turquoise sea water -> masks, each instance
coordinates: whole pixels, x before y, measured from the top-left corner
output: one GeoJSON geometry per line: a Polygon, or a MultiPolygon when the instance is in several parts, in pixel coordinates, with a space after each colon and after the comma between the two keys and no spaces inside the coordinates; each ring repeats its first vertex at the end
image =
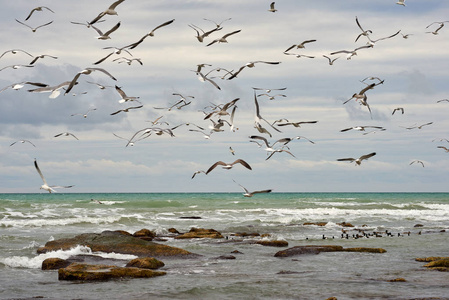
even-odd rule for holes
{"type": "MultiPolygon", "coordinates": [[[[47,299],[197,299],[326,299],[332,296],[342,299],[415,299],[429,297],[449,298],[449,273],[425,270],[415,257],[449,256],[449,193],[281,193],[259,194],[247,199],[238,193],[69,194],[0,194],[0,299],[23,299],[41,296],[47,299]],[[213,228],[228,236],[228,240],[179,240],[169,239],[164,243],[204,255],[200,259],[178,260],[164,260],[166,276],[150,279],[135,279],[96,283],[58,282],[56,271],[40,271],[41,262],[49,256],[36,254],[36,249],[50,240],[74,236],[81,233],[108,230],[125,230],[132,233],[145,227],[164,236],[172,226],[182,233],[193,227],[213,228]],[[351,253],[325,253],[287,258],[275,258],[274,253],[285,248],[266,247],[239,241],[232,234],[237,232],[254,232],[271,234],[268,239],[288,241],[289,246],[331,244],[346,247],[381,247],[388,251],[383,254],[351,253]],[[357,230],[348,229],[349,239],[341,238],[342,231],[341,222],[347,222],[368,232],[392,232],[393,237],[352,239],[357,230]],[[221,260],[216,257],[230,254],[234,249],[242,252],[233,260],[221,260]],[[307,222],[327,222],[326,226],[303,225],[307,222]],[[407,282],[387,282],[398,277],[406,278],[407,282]],[[182,217],[200,217],[192,219],[182,217]]],[[[63,258],[76,254],[106,256],[101,253],[91,253],[88,249],[78,248],[51,254],[63,258]]],[[[117,254],[118,259],[131,259],[117,254]]]]}

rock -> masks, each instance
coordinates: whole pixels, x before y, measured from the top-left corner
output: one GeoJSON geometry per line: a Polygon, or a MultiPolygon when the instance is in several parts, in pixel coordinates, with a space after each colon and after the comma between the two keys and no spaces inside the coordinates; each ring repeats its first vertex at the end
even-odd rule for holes
{"type": "Polygon", "coordinates": [[[425,225],[419,224],[415,224],[414,226],[415,228],[418,227],[422,227],[425,225]]]}
{"type": "Polygon", "coordinates": [[[170,228],[167,230],[171,233],[178,234],[180,234],[179,231],[178,231],[174,228],[170,228]]]}
{"type": "Polygon", "coordinates": [[[256,237],[260,236],[260,234],[256,232],[250,233],[244,232],[240,232],[242,233],[237,233],[231,234],[231,236],[244,237],[249,237],[247,236],[256,237]]]}
{"type": "Polygon", "coordinates": [[[133,234],[134,237],[137,237],[144,240],[151,241],[156,237],[156,234],[153,232],[147,229],[141,229],[133,234]]]}
{"type": "Polygon", "coordinates": [[[157,260],[156,258],[150,257],[144,257],[142,258],[137,258],[132,260],[127,263],[125,267],[132,267],[148,269],[157,269],[162,267],[166,265],[161,261],[157,260]]]}
{"type": "Polygon", "coordinates": [[[236,259],[236,257],[232,255],[223,255],[216,258],[217,259],[225,259],[227,260],[232,259],[236,259]]]}
{"type": "Polygon", "coordinates": [[[94,265],[75,263],[73,263],[65,268],[58,269],[58,280],[70,280],[93,281],[102,281],[111,279],[126,278],[148,278],[157,276],[161,276],[167,274],[164,272],[151,270],[131,267],[121,267],[106,265],[94,265]]]}
{"type": "Polygon", "coordinates": [[[337,223],[337,225],[344,227],[353,227],[355,226],[350,223],[343,222],[341,223],[337,223]]]}
{"type": "Polygon", "coordinates": [[[230,253],[237,254],[244,254],[238,250],[235,250],[230,253]]]}
{"type": "Polygon", "coordinates": [[[311,225],[322,226],[326,226],[328,222],[306,222],[302,225],[311,225]]]}
{"type": "Polygon", "coordinates": [[[389,282],[405,282],[407,281],[403,278],[397,278],[393,279],[387,281],[389,282]]]}
{"type": "Polygon", "coordinates": [[[116,230],[113,232],[115,232],[125,235],[132,236],[132,234],[126,231],[122,230],[116,230]]]}
{"type": "Polygon", "coordinates": [[[202,219],[202,217],[198,216],[182,216],[178,218],[182,219],[202,219]]]}
{"type": "Polygon", "coordinates": [[[298,274],[300,273],[296,271],[282,270],[277,273],[275,274],[282,275],[287,275],[294,274],[298,274]]]}
{"type": "Polygon", "coordinates": [[[85,233],[72,238],[61,239],[47,242],[45,246],[38,248],[37,253],[39,254],[59,250],[68,250],[79,245],[87,246],[94,252],[100,251],[107,253],[112,253],[131,254],[140,257],[168,257],[173,256],[183,258],[197,257],[198,255],[182,249],[165,245],[161,245],[150,241],[146,241],[136,237],[124,235],[113,231],[105,231],[99,234],[95,233],[85,233]]]}
{"type": "Polygon", "coordinates": [[[417,258],[414,260],[421,262],[429,262],[445,259],[449,259],[449,257],[429,257],[425,258],[417,258]]]}
{"type": "Polygon", "coordinates": [[[288,242],[287,241],[279,240],[260,240],[255,242],[257,244],[265,246],[280,247],[286,247],[288,246],[288,242]]]}
{"type": "Polygon", "coordinates": [[[41,269],[44,270],[53,270],[57,269],[64,268],[71,264],[72,263],[68,261],[63,259],[57,258],[47,258],[42,262],[42,266],[41,269]]]}
{"type": "Polygon", "coordinates": [[[217,230],[211,229],[196,228],[192,227],[190,231],[181,235],[175,237],[175,239],[180,239],[201,238],[212,238],[214,239],[223,238],[223,237],[220,232],[216,231],[217,230]]]}
{"type": "Polygon", "coordinates": [[[367,248],[363,247],[353,248],[343,248],[342,246],[332,245],[308,245],[304,246],[297,246],[280,251],[275,254],[275,257],[287,257],[305,254],[318,254],[321,252],[355,252],[376,253],[385,253],[387,250],[380,248],[367,248]]]}
{"type": "Polygon", "coordinates": [[[331,298],[327,298],[326,300],[338,300],[337,297],[329,297],[331,298]]]}
{"type": "Polygon", "coordinates": [[[429,269],[447,272],[449,271],[449,258],[445,257],[447,258],[442,258],[440,259],[431,261],[424,265],[424,267],[426,267],[429,269]]]}
{"type": "Polygon", "coordinates": [[[342,251],[344,247],[340,246],[326,245],[307,245],[305,246],[297,246],[283,250],[277,252],[274,256],[277,257],[287,257],[305,254],[318,254],[321,252],[327,252],[342,251]]]}

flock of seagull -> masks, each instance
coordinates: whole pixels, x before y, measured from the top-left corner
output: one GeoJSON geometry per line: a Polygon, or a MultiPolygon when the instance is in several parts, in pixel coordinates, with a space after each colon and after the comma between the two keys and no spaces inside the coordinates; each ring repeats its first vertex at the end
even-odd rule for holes
{"type": "MultiPolygon", "coordinates": [[[[133,146],[138,142],[155,135],[165,135],[175,138],[175,130],[182,126],[188,126],[190,132],[200,132],[205,139],[211,139],[212,135],[224,132],[227,126],[230,132],[235,132],[239,129],[234,122],[235,116],[240,98],[236,98],[224,103],[212,103],[202,109],[203,121],[210,122],[208,128],[187,122],[172,126],[168,122],[162,121],[163,115],[150,122],[151,126],[139,130],[126,138],[113,133],[115,137],[126,141],[126,147],[133,146]]],[[[176,19],[171,19],[155,27],[135,42],[119,47],[104,47],[109,53],[92,64],[96,67],[88,67],[76,73],[72,78],[54,86],[45,83],[26,81],[11,84],[1,89],[0,93],[8,89],[19,90],[26,86],[32,86],[29,93],[50,93],[49,98],[53,100],[62,94],[66,95],[75,90],[81,79],[94,73],[116,82],[117,78],[106,70],[97,66],[111,58],[113,62],[130,65],[134,62],[143,65],[142,59],[133,57],[132,51],[147,39],[155,36],[155,32],[171,25],[176,19]]],[[[316,124],[317,120],[302,121],[281,119],[270,122],[262,116],[259,98],[271,101],[287,97],[284,93],[287,87],[271,88],[253,87],[254,111],[254,127],[260,135],[250,135],[248,139],[266,152],[266,161],[279,152],[296,158],[289,147],[294,140],[303,140],[315,145],[315,142],[303,136],[284,137],[271,142],[265,136],[272,138],[274,134],[281,134],[281,128],[287,126],[298,128],[306,124],[316,124]]],[[[200,81],[221,90],[219,80],[232,80],[237,78],[243,71],[247,72],[258,64],[275,66],[281,63],[280,61],[258,61],[249,62],[230,70],[222,67],[214,67],[210,64],[199,63],[193,71],[200,81]]],[[[374,48],[378,42],[395,38],[401,33],[404,40],[412,34],[402,34],[401,29],[383,38],[373,38],[373,29],[364,30],[359,19],[355,16],[355,25],[362,31],[355,37],[355,42],[365,39],[367,44],[352,49],[335,51],[322,55],[332,66],[341,55],[350,61],[359,51],[374,48]]],[[[242,33],[240,29],[221,34],[221,31],[225,32],[223,23],[232,20],[228,18],[218,23],[212,20],[203,19],[213,24],[213,28],[205,30],[194,24],[186,25],[194,31],[196,40],[208,47],[230,42],[233,36],[242,33]]],[[[101,30],[99,25],[109,16],[116,16],[118,7],[126,0],[117,0],[89,22],[82,23],[71,21],[75,25],[80,25],[93,29],[98,35],[97,40],[111,40],[116,31],[120,30],[121,25],[120,21],[108,30],[101,30]]],[[[128,96],[123,88],[116,84],[108,86],[92,81],[86,81],[102,90],[109,89],[115,90],[120,97],[118,104],[127,106],[110,113],[111,116],[130,112],[144,108],[139,96],[128,96]]],[[[353,99],[367,109],[372,119],[371,108],[368,102],[368,92],[386,81],[374,76],[360,80],[363,87],[342,103],[344,105],[353,99]]],[[[58,59],[58,57],[46,54],[34,55],[22,49],[11,49],[0,54],[0,59],[11,54],[23,55],[32,59],[28,64],[4,66],[0,71],[7,69],[32,68],[38,61],[45,58],[58,59]]],[[[228,170],[238,165],[252,171],[249,163],[240,158],[230,162],[216,161],[206,171],[202,170],[194,171],[192,178],[201,173],[207,175],[218,167],[228,170]]],[[[292,45],[281,53],[298,58],[315,59],[314,55],[302,54],[309,44],[316,43],[317,39],[308,39],[292,45]]],[[[190,105],[196,96],[173,93],[177,100],[165,107],[153,107],[153,109],[166,111],[179,110],[190,105]]],[[[51,25],[53,21],[34,27],[26,23],[38,12],[56,13],[50,8],[45,6],[38,6],[30,11],[24,21],[15,20],[35,32],[40,28],[51,25]]],[[[362,125],[343,129],[339,132],[354,130],[361,131],[365,134],[387,130],[383,127],[379,126],[362,125]],[[370,128],[374,131],[365,131],[370,128]]],[[[336,160],[352,162],[357,166],[376,155],[376,151],[356,157],[341,158],[336,160]]],[[[35,158],[34,165],[43,182],[41,188],[51,193],[58,188],[69,188],[73,186],[48,186],[35,158]]],[[[436,36],[448,21],[433,22],[426,27],[434,30],[426,32],[436,36]]],[[[244,191],[244,196],[249,197],[259,193],[270,193],[271,189],[250,192],[244,187],[235,181],[244,191]]],[[[83,112],[70,115],[86,117],[98,109],[92,107],[83,112]]],[[[72,132],[60,132],[53,137],[70,137],[79,140],[72,132]]],[[[407,130],[420,129],[433,123],[429,122],[424,124],[405,127],[407,130]]],[[[10,146],[26,142],[36,148],[35,144],[28,140],[14,141],[10,146]]],[[[275,1],[269,5],[268,11],[276,14],[275,1]]],[[[399,107],[392,110],[392,116],[397,112],[404,114],[404,107],[399,107]]],[[[424,162],[415,159],[409,164],[420,163],[424,168],[424,162]]],[[[405,1],[400,0],[396,4],[405,6],[405,1]]],[[[449,149],[443,146],[438,147],[449,153],[449,149]]],[[[234,157],[235,151],[229,146],[230,152],[234,157]]],[[[449,101],[445,99],[436,102],[449,101]]]]}

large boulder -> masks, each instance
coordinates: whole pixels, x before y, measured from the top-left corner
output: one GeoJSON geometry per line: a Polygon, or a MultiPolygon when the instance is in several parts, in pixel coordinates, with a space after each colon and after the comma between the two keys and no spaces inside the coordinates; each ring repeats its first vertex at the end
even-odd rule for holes
{"type": "Polygon", "coordinates": [[[126,278],[148,278],[157,276],[161,276],[167,273],[159,271],[155,271],[148,269],[144,269],[132,267],[122,267],[107,265],[93,265],[87,264],[73,263],[65,268],[58,269],[58,280],[70,280],[93,281],[102,281],[111,279],[126,278]]]}
{"type": "Polygon", "coordinates": [[[197,228],[193,227],[190,231],[181,235],[175,237],[175,239],[181,239],[202,238],[212,238],[216,239],[223,238],[223,237],[220,232],[217,231],[213,229],[209,229],[197,228]]]}
{"type": "Polygon", "coordinates": [[[182,257],[186,258],[199,256],[183,249],[160,244],[112,231],[105,231],[99,234],[95,233],[87,233],[76,236],[73,238],[66,238],[47,242],[45,246],[38,248],[37,253],[39,254],[59,250],[67,250],[76,247],[77,245],[88,246],[93,252],[118,253],[135,255],[139,257],[182,257]]]}
{"type": "Polygon", "coordinates": [[[126,264],[126,267],[133,267],[149,269],[157,269],[162,267],[166,265],[163,262],[156,259],[152,257],[144,257],[142,258],[137,258],[130,261],[126,264]]]}

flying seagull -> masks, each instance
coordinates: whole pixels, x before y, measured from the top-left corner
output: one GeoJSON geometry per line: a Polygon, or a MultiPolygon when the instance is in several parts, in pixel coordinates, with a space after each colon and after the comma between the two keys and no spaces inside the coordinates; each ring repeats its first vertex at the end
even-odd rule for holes
{"type": "Polygon", "coordinates": [[[111,78],[116,81],[117,79],[108,72],[105,70],[101,68],[85,68],[85,69],[77,73],[70,83],[65,93],[67,95],[76,83],[78,78],[83,74],[84,75],[88,75],[95,71],[97,71],[101,72],[105,74],[111,78]]]}
{"type": "Polygon", "coordinates": [[[90,26],[100,35],[96,38],[98,39],[103,40],[111,39],[109,35],[115,31],[120,27],[121,23],[122,22],[118,22],[116,25],[109,30],[104,33],[99,29],[96,27],[92,25],[90,26]]]}
{"type": "Polygon", "coordinates": [[[45,9],[53,13],[55,12],[49,8],[45,6],[40,6],[38,7],[37,7],[31,10],[31,11],[25,20],[26,21],[28,20],[35,11],[43,11],[43,9],[45,9]]]}
{"type": "Polygon", "coordinates": [[[10,53],[15,54],[20,53],[18,52],[24,53],[30,56],[31,57],[32,57],[34,56],[29,53],[23,50],[19,49],[10,49],[12,50],[8,50],[4,52],[0,55],[0,58],[2,58],[5,54],[10,53]]]}
{"type": "Polygon", "coordinates": [[[0,71],[5,70],[3,69],[11,68],[15,70],[23,67],[35,67],[32,65],[10,65],[5,67],[4,67],[0,69],[0,71]]]}
{"type": "Polygon", "coordinates": [[[382,127],[376,126],[354,126],[356,127],[352,127],[340,130],[340,132],[343,132],[351,130],[365,131],[366,128],[373,128],[378,129],[383,131],[386,130],[382,127]]]}
{"type": "Polygon", "coordinates": [[[212,20],[204,18],[203,20],[209,21],[215,24],[217,28],[221,27],[222,26],[220,25],[226,21],[231,20],[231,18],[226,19],[222,21],[219,23],[216,22],[212,20]]]}
{"type": "Polygon", "coordinates": [[[222,27],[217,27],[211,30],[206,32],[197,26],[196,26],[192,24],[191,25],[189,24],[188,26],[195,30],[197,34],[197,36],[196,37],[198,41],[202,43],[203,42],[205,37],[209,36],[210,34],[214,32],[222,29],[222,27]],[[198,28],[202,33],[201,35],[198,30],[198,28]]]}
{"type": "Polygon", "coordinates": [[[209,46],[215,43],[228,43],[226,38],[230,36],[238,33],[242,31],[240,30],[236,30],[238,31],[234,31],[230,33],[223,35],[221,38],[217,39],[216,39],[210,43],[205,46],[209,46]]]}
{"type": "Polygon", "coordinates": [[[270,9],[267,11],[272,12],[273,12],[273,13],[277,11],[277,9],[275,9],[275,2],[272,2],[270,5],[270,9]]]}
{"type": "Polygon", "coordinates": [[[398,107],[400,108],[395,108],[392,113],[393,116],[396,111],[401,111],[402,114],[404,114],[404,108],[398,107]]]}
{"type": "Polygon", "coordinates": [[[115,10],[115,8],[125,0],[119,0],[117,1],[116,1],[111,5],[106,10],[102,12],[95,18],[90,22],[88,23],[91,25],[97,22],[103,17],[106,15],[118,15],[118,14],[115,10]]]}
{"type": "Polygon", "coordinates": [[[56,98],[60,95],[61,91],[60,90],[65,86],[70,84],[71,83],[69,80],[58,85],[49,87],[49,86],[39,88],[28,90],[28,92],[40,93],[45,92],[51,92],[49,98],[53,99],[56,98]]]}
{"type": "Polygon", "coordinates": [[[341,53],[345,53],[347,54],[346,59],[349,60],[354,56],[357,55],[357,51],[361,49],[369,48],[373,48],[372,47],[371,45],[365,45],[360,47],[359,47],[351,51],[352,50],[342,50],[330,53],[330,55],[333,55],[341,53]]]}
{"type": "Polygon", "coordinates": [[[126,49],[124,49],[128,46],[126,46],[121,48],[113,47],[106,47],[102,49],[115,49],[111,53],[97,61],[98,62],[92,63],[95,65],[102,63],[104,61],[112,55],[115,54],[119,55],[123,51],[127,52],[131,57],[133,55],[126,49]]]}
{"type": "Polygon", "coordinates": [[[153,37],[154,36],[154,32],[158,29],[162,27],[166,26],[174,22],[175,19],[172,19],[172,20],[165,22],[160,25],[159,25],[152,30],[152,31],[145,35],[138,41],[134,43],[127,46],[126,47],[126,48],[133,49],[135,48],[141,43],[149,36],[153,37]]]}
{"type": "Polygon", "coordinates": [[[29,64],[29,65],[33,65],[38,59],[42,59],[46,57],[51,57],[49,58],[57,59],[58,57],[53,56],[45,54],[41,54],[43,55],[38,55],[34,57],[34,58],[29,64]]]}
{"type": "Polygon", "coordinates": [[[230,80],[234,78],[246,67],[251,68],[255,67],[256,62],[257,63],[261,63],[275,65],[282,63],[279,61],[272,62],[268,61],[252,61],[254,62],[249,62],[244,65],[245,66],[240,67],[238,71],[234,73],[232,73],[234,74],[227,79],[230,80]]]}
{"type": "Polygon", "coordinates": [[[405,4],[405,0],[399,0],[395,3],[398,5],[401,5],[405,7],[406,5],[405,4]]]}
{"type": "Polygon", "coordinates": [[[414,163],[419,163],[423,166],[421,167],[425,167],[423,162],[419,160],[415,160],[413,161],[408,165],[412,165],[414,163]]]}
{"type": "Polygon", "coordinates": [[[115,115],[121,112],[129,112],[129,110],[134,109],[138,109],[143,107],[143,105],[139,105],[141,106],[130,107],[123,109],[117,111],[110,114],[111,115],[115,115]]]}
{"type": "Polygon", "coordinates": [[[87,114],[92,111],[95,111],[96,109],[97,108],[93,108],[89,109],[86,113],[82,114],[84,113],[79,113],[73,114],[70,116],[81,115],[85,118],[87,118],[87,114]]]}
{"type": "Polygon", "coordinates": [[[284,52],[284,53],[287,52],[292,49],[296,47],[298,49],[300,49],[305,48],[305,44],[313,42],[317,42],[316,41],[315,39],[311,40],[306,40],[302,42],[299,44],[295,44],[291,46],[287,49],[284,52]]]}
{"type": "Polygon", "coordinates": [[[373,32],[370,30],[364,30],[360,24],[357,17],[356,15],[356,23],[359,28],[363,32],[359,34],[355,40],[356,43],[357,41],[361,36],[364,36],[369,37],[367,36],[373,32]]]}
{"type": "Polygon", "coordinates": [[[356,164],[357,165],[361,165],[361,162],[364,160],[368,159],[373,156],[376,155],[376,152],[372,152],[372,153],[364,155],[358,158],[345,158],[337,159],[337,161],[346,161],[355,162],[356,164]]]}
{"type": "Polygon", "coordinates": [[[42,179],[44,184],[39,188],[42,189],[43,189],[49,192],[49,193],[56,192],[55,188],[70,188],[74,186],[49,186],[46,181],[37,163],[36,159],[35,158],[34,163],[35,167],[37,171],[42,179]]]}
{"type": "Polygon", "coordinates": [[[251,166],[248,163],[241,159],[237,159],[232,163],[225,163],[221,161],[218,161],[211,166],[206,172],[206,174],[210,173],[211,171],[219,165],[221,165],[223,169],[227,169],[228,170],[232,168],[234,164],[235,164],[239,163],[245,167],[250,170],[252,170],[251,166]]]}
{"type": "Polygon", "coordinates": [[[60,133],[54,136],[54,137],[65,136],[72,136],[76,139],[79,140],[75,135],[69,132],[62,132],[64,133],[60,133]]]}
{"type": "Polygon", "coordinates": [[[325,55],[322,56],[326,58],[327,58],[329,63],[329,65],[333,65],[333,63],[340,57],[334,58],[336,59],[331,59],[331,58],[325,55]]]}
{"type": "Polygon", "coordinates": [[[378,38],[380,39],[372,40],[368,35],[367,37],[369,41],[367,43],[368,46],[374,47],[375,43],[378,41],[388,39],[393,37],[399,34],[401,30],[400,30],[395,33],[389,36],[382,38],[378,38]]]}
{"type": "Polygon", "coordinates": [[[47,23],[41,25],[34,28],[30,26],[29,25],[19,21],[19,20],[16,19],[17,22],[31,29],[33,31],[31,32],[36,32],[36,30],[42,27],[49,25],[53,23],[53,21],[51,21],[47,23]]]}
{"type": "Polygon", "coordinates": [[[269,193],[273,190],[272,189],[256,191],[250,192],[243,186],[238,183],[234,180],[233,181],[241,187],[244,191],[244,192],[243,196],[246,197],[251,197],[255,194],[262,193],[269,193]]]}
{"type": "Polygon", "coordinates": [[[9,145],[12,146],[17,143],[22,143],[22,144],[26,142],[30,144],[35,147],[36,147],[31,141],[27,140],[19,140],[21,141],[16,141],[9,145]]]}
{"type": "Polygon", "coordinates": [[[122,103],[130,101],[135,101],[140,103],[141,102],[137,100],[141,97],[135,97],[127,96],[125,92],[119,87],[116,84],[115,88],[117,92],[118,92],[121,97],[121,100],[120,98],[119,103],[122,103]]]}
{"type": "Polygon", "coordinates": [[[202,173],[206,173],[206,172],[202,170],[197,170],[199,171],[195,171],[192,176],[191,179],[192,179],[198,174],[202,173]]]}
{"type": "Polygon", "coordinates": [[[304,124],[313,124],[319,122],[317,121],[310,121],[294,122],[288,122],[288,121],[285,123],[277,124],[277,126],[284,126],[291,125],[295,127],[302,127],[299,125],[304,124]]]}
{"type": "Polygon", "coordinates": [[[22,88],[27,84],[36,86],[41,87],[45,87],[49,85],[41,83],[33,82],[24,81],[24,82],[15,83],[7,86],[1,89],[0,92],[0,93],[9,88],[11,88],[14,90],[18,90],[22,88]]]}
{"type": "Polygon", "coordinates": [[[437,146],[437,148],[440,148],[445,150],[445,152],[449,152],[449,149],[447,147],[441,146],[437,146]]]}

